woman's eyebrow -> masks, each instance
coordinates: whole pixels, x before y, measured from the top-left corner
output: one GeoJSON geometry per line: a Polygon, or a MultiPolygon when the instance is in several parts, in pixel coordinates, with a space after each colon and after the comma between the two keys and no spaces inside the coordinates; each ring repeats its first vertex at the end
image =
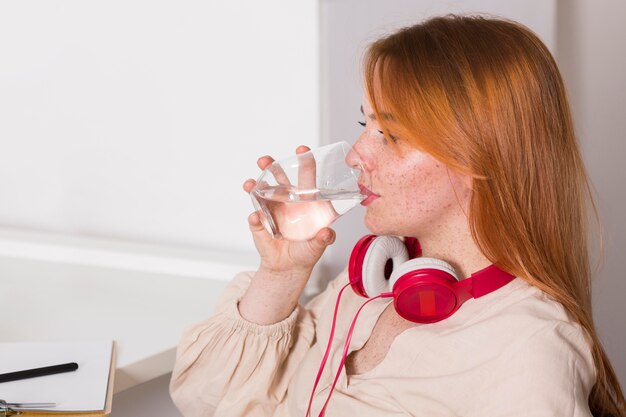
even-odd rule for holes
{"type": "MultiPolygon", "coordinates": [[[[383,120],[388,120],[393,121],[394,119],[393,115],[389,113],[384,112],[380,114],[383,120]]],[[[370,113],[367,117],[373,120],[376,120],[376,115],[372,113],[371,115],[370,113]]],[[[365,116],[364,112],[363,107],[361,104],[360,109],[361,113],[365,116]]]]}

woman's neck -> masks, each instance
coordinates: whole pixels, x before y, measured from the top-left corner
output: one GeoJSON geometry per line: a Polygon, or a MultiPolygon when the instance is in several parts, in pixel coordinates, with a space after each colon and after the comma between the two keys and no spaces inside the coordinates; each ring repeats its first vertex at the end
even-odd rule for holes
{"type": "Polygon", "coordinates": [[[490,265],[491,263],[480,250],[477,245],[472,236],[466,218],[465,220],[455,224],[455,222],[448,223],[448,227],[440,227],[435,231],[426,235],[418,236],[422,250],[422,256],[440,259],[448,263],[454,268],[460,280],[468,277],[473,273],[478,271],[490,265]]]}

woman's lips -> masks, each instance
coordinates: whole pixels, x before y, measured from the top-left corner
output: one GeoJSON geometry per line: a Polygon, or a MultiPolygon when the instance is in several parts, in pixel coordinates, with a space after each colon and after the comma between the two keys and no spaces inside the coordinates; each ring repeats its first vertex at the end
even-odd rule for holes
{"type": "Polygon", "coordinates": [[[362,195],[364,195],[366,198],[360,202],[361,205],[366,206],[370,205],[373,201],[380,197],[378,194],[374,193],[368,189],[368,188],[361,184],[359,184],[359,188],[362,195]]]}

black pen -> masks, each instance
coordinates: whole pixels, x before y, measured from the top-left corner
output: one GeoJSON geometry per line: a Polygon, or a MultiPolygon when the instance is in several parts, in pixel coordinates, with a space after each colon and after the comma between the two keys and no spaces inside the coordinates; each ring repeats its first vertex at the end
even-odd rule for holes
{"type": "Polygon", "coordinates": [[[78,364],[74,362],[63,364],[19,371],[2,374],[0,374],[0,383],[44,376],[74,371],[78,369],[78,364]]]}

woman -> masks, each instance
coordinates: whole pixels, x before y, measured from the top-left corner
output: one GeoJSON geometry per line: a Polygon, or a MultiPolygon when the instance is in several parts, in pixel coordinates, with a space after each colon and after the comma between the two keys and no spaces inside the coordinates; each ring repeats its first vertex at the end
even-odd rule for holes
{"type": "MultiPolygon", "coordinates": [[[[518,278],[486,296],[467,301],[453,316],[433,324],[417,324],[402,318],[389,302],[373,302],[363,308],[350,343],[344,371],[340,374],[325,416],[363,415],[460,416],[537,415],[626,415],[622,391],[595,332],[591,316],[590,271],[586,237],[587,206],[591,201],[588,182],[578,149],[562,80],[551,54],[534,34],[519,24],[496,18],[441,16],[399,31],[372,44],[366,54],[364,68],[366,93],[363,101],[364,129],[347,160],[363,169],[360,181],[366,196],[366,227],[376,234],[419,238],[424,256],[442,259],[452,265],[461,280],[492,264],[518,278]]],[[[262,262],[257,272],[237,276],[223,297],[214,316],[190,329],[182,339],[171,384],[172,397],[185,416],[304,416],[331,330],[337,293],[349,280],[344,272],[304,308],[297,302],[315,264],[335,236],[328,227],[307,243],[271,240],[253,213],[248,220],[262,262]]],[[[313,416],[322,410],[342,360],[342,346],[353,318],[365,300],[350,290],[341,299],[335,341],[312,401],[313,416]]],[[[264,169],[273,159],[263,156],[257,164],[264,169]]],[[[252,179],[243,184],[247,192],[255,185],[252,179]]]]}

